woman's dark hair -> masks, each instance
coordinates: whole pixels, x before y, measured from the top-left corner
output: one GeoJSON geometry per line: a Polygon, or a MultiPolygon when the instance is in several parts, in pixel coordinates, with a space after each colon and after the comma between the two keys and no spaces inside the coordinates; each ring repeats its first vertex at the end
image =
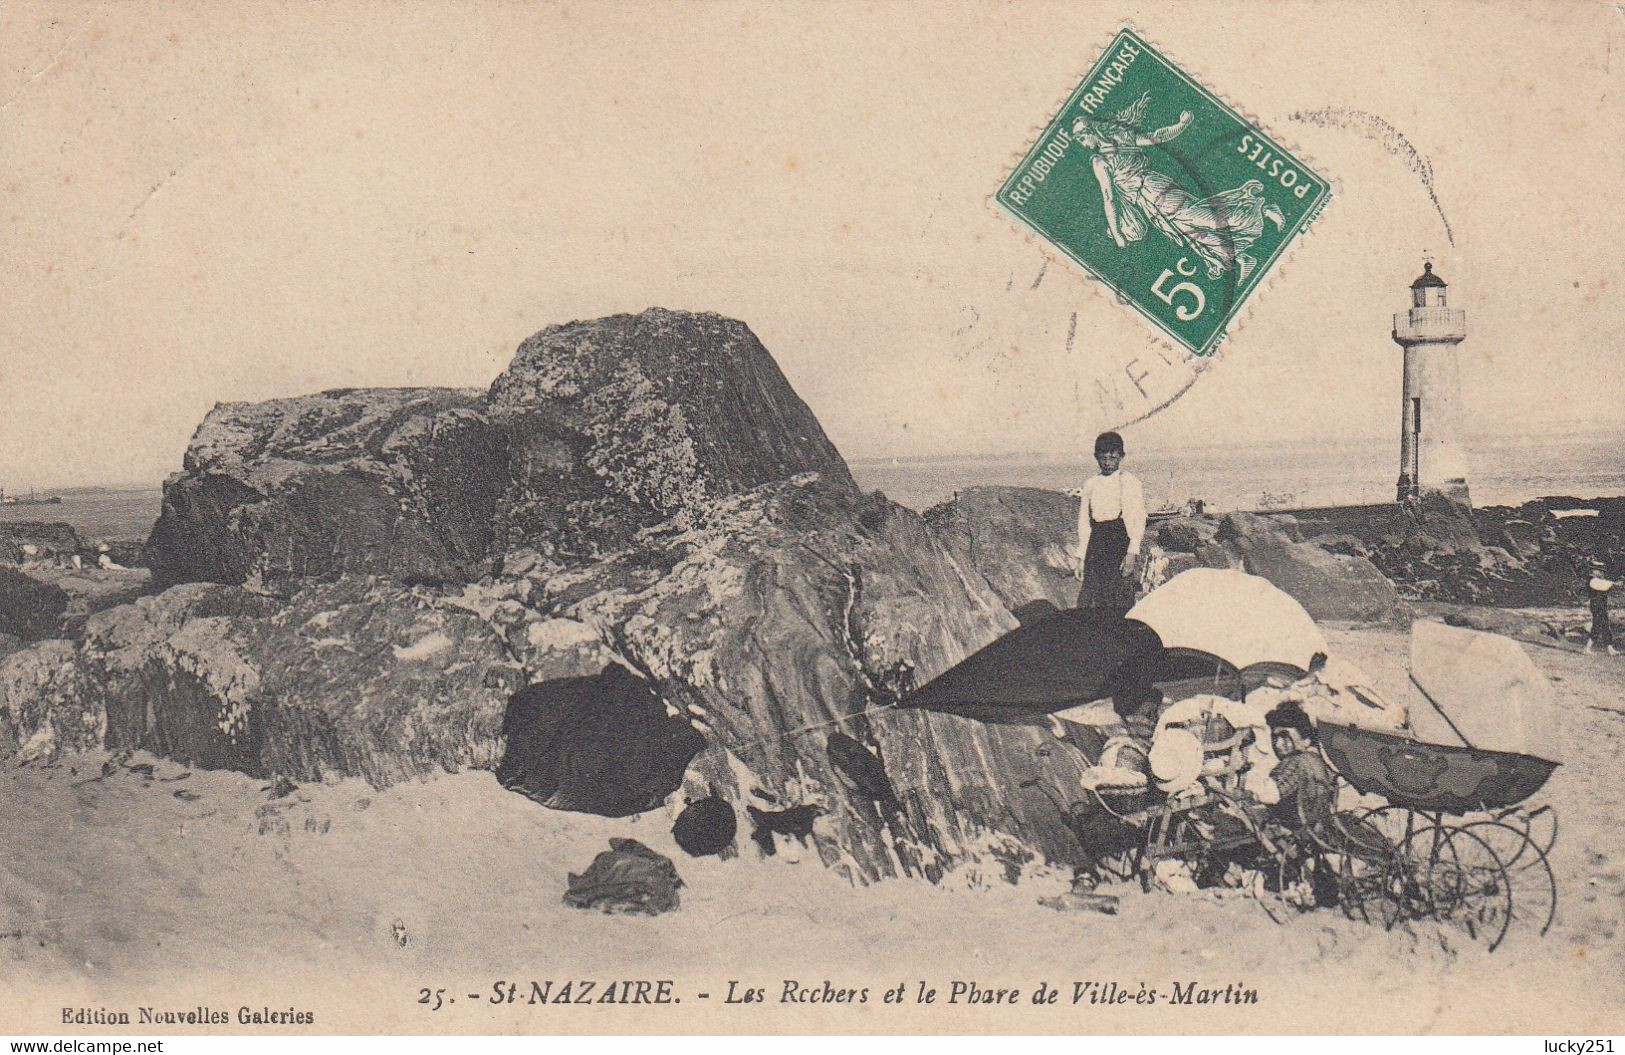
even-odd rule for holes
{"type": "Polygon", "coordinates": [[[1267,713],[1265,720],[1270,729],[1291,729],[1298,732],[1312,743],[1317,740],[1313,722],[1297,700],[1288,700],[1281,703],[1267,713]]]}
{"type": "Polygon", "coordinates": [[[1107,453],[1124,453],[1125,449],[1122,437],[1114,431],[1102,432],[1097,436],[1094,447],[1094,452],[1096,456],[1107,453]]]}

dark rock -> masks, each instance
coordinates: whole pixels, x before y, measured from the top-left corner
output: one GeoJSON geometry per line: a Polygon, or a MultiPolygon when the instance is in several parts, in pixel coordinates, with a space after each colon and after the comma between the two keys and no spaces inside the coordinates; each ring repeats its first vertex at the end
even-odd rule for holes
{"type": "Polygon", "coordinates": [[[58,632],[61,619],[69,604],[68,594],[57,586],[38,580],[12,567],[0,565],[0,633],[8,633],[30,641],[52,636],[58,632]]]}
{"type": "Polygon", "coordinates": [[[494,629],[477,615],[437,597],[390,584],[348,580],[309,587],[286,605],[237,587],[190,583],[89,617],[82,643],[46,642],[6,658],[14,671],[6,689],[15,714],[31,692],[48,711],[68,696],[82,716],[74,727],[103,729],[99,741],[114,747],[136,747],[207,768],[229,768],[261,777],[277,773],[301,782],[356,775],[380,786],[443,769],[494,768],[502,748],[501,727],[507,701],[525,678],[494,629]]]}
{"type": "Polygon", "coordinates": [[[1304,536],[1297,518],[1290,514],[1271,514],[1266,517],[1271,526],[1285,536],[1289,541],[1298,542],[1304,541],[1304,536]]]}
{"type": "Polygon", "coordinates": [[[496,776],[504,786],[552,808],[617,817],[653,810],[682,785],[686,769],[706,742],[687,722],[668,716],[662,702],[647,682],[618,665],[610,664],[598,675],[557,679],[523,688],[511,700],[502,726],[506,748],[496,776]]]}
{"type": "Polygon", "coordinates": [[[50,561],[54,558],[69,557],[85,550],[85,545],[71,526],[66,523],[15,521],[0,523],[0,562],[19,564],[36,560],[50,561]],[[32,554],[25,551],[25,547],[32,547],[32,554]]]}
{"type": "Polygon", "coordinates": [[[804,847],[814,834],[814,823],[825,811],[814,803],[781,810],[768,811],[747,804],[746,812],[752,823],[752,838],[764,856],[774,856],[776,852],[776,836],[781,835],[798,840],[804,847]]]}
{"type": "Polygon", "coordinates": [[[506,450],[502,434],[487,423],[475,391],[440,389],[349,389],[253,404],[220,404],[204,419],[187,449],[183,471],[166,481],[162,513],[147,544],[146,558],[160,586],[189,581],[278,585],[301,579],[332,579],[347,574],[384,574],[404,582],[462,582],[486,572],[498,497],[505,483],[506,450]]]}
{"type": "Polygon", "coordinates": [[[1367,559],[1328,552],[1313,542],[1293,542],[1268,518],[1246,513],[1230,513],[1223,518],[1216,538],[1225,548],[1238,556],[1245,571],[1264,577],[1297,600],[1316,619],[1372,621],[1393,619],[1398,613],[1398,597],[1393,584],[1367,559]]]}
{"type": "Polygon", "coordinates": [[[673,518],[691,522],[715,500],[803,473],[816,472],[830,485],[855,491],[848,467],[748,326],[716,315],[651,309],[642,313],[549,327],[524,341],[510,367],[492,384],[486,403],[493,420],[506,427],[511,453],[511,473],[499,507],[502,539],[574,557],[594,557],[626,544],[636,530],[673,518]]]}
{"type": "Polygon", "coordinates": [[[15,635],[7,633],[0,633],[0,660],[27,647],[27,642],[15,635]]]}
{"type": "Polygon", "coordinates": [[[69,601],[60,619],[61,636],[76,638],[81,636],[88,619],[98,612],[133,602],[152,591],[150,572],[144,568],[103,569],[87,561],[81,569],[69,567],[37,567],[32,574],[64,591],[69,601]]]}
{"type": "Polygon", "coordinates": [[[1429,492],[1418,501],[1401,504],[1395,507],[1394,524],[1390,537],[1412,552],[1465,549],[1471,549],[1483,544],[1472,508],[1441,494],[1429,492]]]}
{"type": "Polygon", "coordinates": [[[1079,587],[1073,570],[1079,500],[1058,492],[1033,488],[987,487],[967,489],[924,513],[930,528],[949,546],[962,565],[972,568],[1012,613],[1034,601],[1045,600],[1059,608],[1074,607],[1079,587]]]}
{"type": "Polygon", "coordinates": [[[1348,533],[1332,533],[1313,536],[1312,542],[1328,552],[1340,555],[1369,558],[1372,552],[1371,547],[1358,537],[1348,533]]]}
{"type": "Polygon", "coordinates": [[[1162,550],[1195,555],[1201,546],[1214,540],[1217,530],[1217,524],[1206,518],[1181,517],[1164,522],[1155,529],[1156,541],[1162,550]]]}
{"type": "Polygon", "coordinates": [[[679,847],[693,857],[722,854],[732,846],[738,827],[735,811],[727,801],[715,795],[711,795],[686,805],[673,824],[672,834],[679,847]]]}
{"type": "Polygon", "coordinates": [[[1525,559],[1539,555],[1543,545],[1551,536],[1549,530],[1541,525],[1522,519],[1511,519],[1502,523],[1493,537],[1505,548],[1520,557],[1525,559]]]}
{"type": "Polygon", "coordinates": [[[599,854],[582,875],[568,875],[568,888],[563,898],[565,903],[578,908],[599,910],[608,913],[656,915],[679,908],[679,889],[683,884],[671,860],[633,839],[614,838],[609,840],[611,849],[599,854]]]}
{"type": "Polygon", "coordinates": [[[827,742],[827,753],[831,765],[852,793],[871,802],[879,803],[892,810],[901,808],[883,762],[877,753],[844,733],[837,732],[830,735],[827,742]]]}
{"type": "Polygon", "coordinates": [[[625,545],[636,531],[671,518],[694,518],[715,501],[765,483],[815,471],[833,486],[855,489],[846,464],[746,325],[714,315],[655,310],[549,328],[523,342],[513,362],[486,392],[442,389],[340,390],[255,404],[223,404],[213,409],[190,442],[182,472],[166,482],[163,511],[148,542],[146,559],[161,586],[188,581],[259,584],[289,592],[298,581],[373,573],[408,583],[463,583],[479,579],[510,546],[525,544],[548,556],[590,559],[625,545]]]}

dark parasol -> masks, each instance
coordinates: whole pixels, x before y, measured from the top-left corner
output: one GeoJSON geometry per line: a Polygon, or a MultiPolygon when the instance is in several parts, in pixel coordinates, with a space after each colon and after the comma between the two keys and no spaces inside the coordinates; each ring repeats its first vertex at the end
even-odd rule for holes
{"type": "Polygon", "coordinates": [[[931,709],[992,722],[1023,722],[1086,702],[1116,696],[1142,699],[1161,667],[1163,649],[1159,635],[1146,624],[1098,610],[1069,609],[1012,630],[901,700],[899,707],[931,709]]]}

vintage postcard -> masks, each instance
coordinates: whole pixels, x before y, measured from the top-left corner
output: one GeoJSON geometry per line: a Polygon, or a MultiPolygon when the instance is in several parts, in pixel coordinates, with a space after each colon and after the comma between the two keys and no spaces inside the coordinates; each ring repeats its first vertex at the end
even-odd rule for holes
{"type": "Polygon", "coordinates": [[[133,3],[0,5],[0,1033],[23,1039],[416,1034],[1607,1034],[1625,1020],[1625,793],[1617,762],[1625,741],[1625,395],[1620,254],[1603,250],[1625,164],[1617,4],[1005,3],[133,3]]]}

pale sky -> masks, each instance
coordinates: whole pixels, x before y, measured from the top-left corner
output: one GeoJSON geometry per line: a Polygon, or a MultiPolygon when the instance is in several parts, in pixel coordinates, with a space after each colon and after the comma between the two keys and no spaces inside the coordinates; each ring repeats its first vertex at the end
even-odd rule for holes
{"type": "Polygon", "coordinates": [[[215,401],[268,399],[342,386],[487,385],[524,338],[546,325],[655,306],[719,312],[748,322],[848,457],[1080,449],[1109,418],[1088,394],[1090,379],[1160,345],[1150,328],[1056,254],[1034,290],[1046,254],[988,203],[1009,167],[1125,20],[1333,179],[1338,197],[1263,290],[1212,366],[1179,401],[1130,433],[1140,445],[1382,437],[1397,433],[1400,353],[1388,331],[1427,252],[1469,318],[1461,369],[1474,432],[1625,426],[1621,230],[1625,143],[1620,97],[1625,19],[1613,4],[713,4],[336,3],[0,3],[0,488],[153,481],[178,468],[188,436],[215,401]],[[1333,107],[1379,116],[1427,158],[1455,244],[1407,162],[1358,132],[1290,119],[1333,107]]]}

